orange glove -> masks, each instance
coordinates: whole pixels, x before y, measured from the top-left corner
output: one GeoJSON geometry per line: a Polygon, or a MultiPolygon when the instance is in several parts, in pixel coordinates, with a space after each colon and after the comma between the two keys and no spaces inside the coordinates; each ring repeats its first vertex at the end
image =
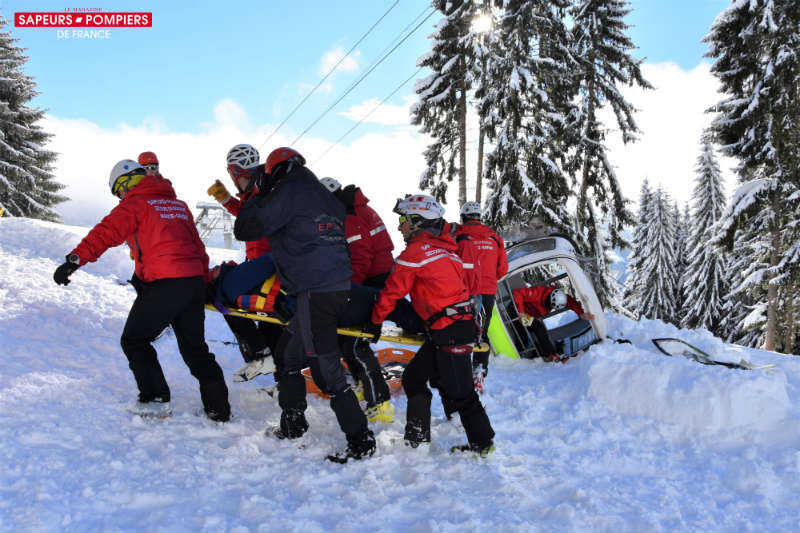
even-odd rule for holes
{"type": "Polygon", "coordinates": [[[208,189],[207,192],[209,195],[214,197],[220,204],[224,204],[231,199],[231,195],[223,184],[217,179],[208,189]]]}

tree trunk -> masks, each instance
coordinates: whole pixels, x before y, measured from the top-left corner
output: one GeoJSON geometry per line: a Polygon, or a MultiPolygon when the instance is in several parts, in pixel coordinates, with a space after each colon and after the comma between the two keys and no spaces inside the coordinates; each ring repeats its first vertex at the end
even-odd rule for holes
{"type": "Polygon", "coordinates": [[[484,132],[481,123],[480,127],[478,145],[478,153],[476,185],[476,202],[481,203],[482,187],[483,162],[484,142],[484,132]]]}
{"type": "MultiPolygon", "coordinates": [[[[776,275],[772,272],[768,277],[768,289],[767,296],[768,300],[766,334],[764,349],[774,351],[775,346],[777,315],[777,286],[770,281],[776,275]]],[[[772,201],[772,208],[775,215],[775,219],[771,229],[772,238],[770,254],[770,267],[775,268],[779,261],[779,254],[780,234],[779,229],[781,217],[779,212],[780,206],[777,192],[773,192],[772,201]]]]}
{"type": "Polygon", "coordinates": [[[466,202],[466,129],[467,99],[466,80],[463,76],[460,82],[461,93],[458,104],[459,136],[459,196],[458,194],[459,207],[466,202]]]}

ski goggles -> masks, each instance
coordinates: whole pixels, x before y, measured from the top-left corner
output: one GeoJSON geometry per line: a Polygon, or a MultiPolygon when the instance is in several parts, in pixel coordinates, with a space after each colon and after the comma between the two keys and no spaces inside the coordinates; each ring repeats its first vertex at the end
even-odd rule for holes
{"type": "Polygon", "coordinates": [[[244,178],[253,179],[257,176],[259,167],[247,168],[242,168],[237,165],[228,164],[227,168],[228,172],[232,179],[244,178]]]}
{"type": "Polygon", "coordinates": [[[114,196],[118,196],[119,192],[123,190],[128,191],[137,185],[146,176],[142,174],[127,174],[119,177],[115,182],[111,190],[111,191],[114,196]]]}

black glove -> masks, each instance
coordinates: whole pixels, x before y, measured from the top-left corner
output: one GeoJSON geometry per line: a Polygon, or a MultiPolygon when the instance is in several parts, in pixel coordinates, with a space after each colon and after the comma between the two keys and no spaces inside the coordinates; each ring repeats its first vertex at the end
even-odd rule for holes
{"type": "Polygon", "coordinates": [[[75,254],[71,254],[66,257],[66,261],[55,270],[53,278],[56,283],[60,285],[68,285],[70,281],[69,276],[80,267],[80,258],[75,254]]]}
{"type": "Polygon", "coordinates": [[[376,324],[370,321],[370,322],[364,324],[361,332],[370,335],[369,342],[372,343],[377,343],[380,339],[382,327],[382,323],[376,324]]]}

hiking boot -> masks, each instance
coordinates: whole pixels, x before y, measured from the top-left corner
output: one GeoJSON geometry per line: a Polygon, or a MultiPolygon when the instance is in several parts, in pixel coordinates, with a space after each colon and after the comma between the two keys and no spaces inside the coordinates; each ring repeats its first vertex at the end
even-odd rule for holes
{"type": "Polygon", "coordinates": [[[128,407],[129,412],[143,417],[162,418],[169,417],[172,413],[169,401],[157,397],[147,401],[138,400],[128,407]]]}
{"type": "Polygon", "coordinates": [[[235,382],[244,382],[252,379],[259,375],[274,373],[276,368],[273,359],[269,356],[270,354],[269,348],[265,348],[261,353],[265,352],[268,353],[264,357],[247,362],[247,363],[234,373],[233,380],[235,382]]]}
{"type": "Polygon", "coordinates": [[[472,444],[454,446],[450,448],[451,453],[463,453],[465,452],[474,454],[474,458],[487,458],[496,448],[491,440],[484,446],[472,444]]]}
{"type": "Polygon", "coordinates": [[[389,400],[388,400],[373,406],[369,407],[365,410],[365,414],[369,422],[373,422],[392,423],[394,420],[394,408],[389,400]]]}
{"type": "Polygon", "coordinates": [[[288,409],[281,413],[280,425],[273,430],[273,434],[280,439],[295,439],[303,436],[309,427],[303,411],[294,409],[288,409]]]}
{"type": "Polygon", "coordinates": [[[346,463],[349,459],[360,460],[373,455],[376,449],[376,443],[373,432],[367,429],[363,433],[356,435],[346,435],[348,444],[346,450],[332,455],[326,456],[328,460],[338,463],[346,463]]]}
{"type": "Polygon", "coordinates": [[[487,373],[483,366],[479,364],[473,367],[473,382],[475,391],[480,395],[482,395],[484,391],[485,378],[487,373]]]}

